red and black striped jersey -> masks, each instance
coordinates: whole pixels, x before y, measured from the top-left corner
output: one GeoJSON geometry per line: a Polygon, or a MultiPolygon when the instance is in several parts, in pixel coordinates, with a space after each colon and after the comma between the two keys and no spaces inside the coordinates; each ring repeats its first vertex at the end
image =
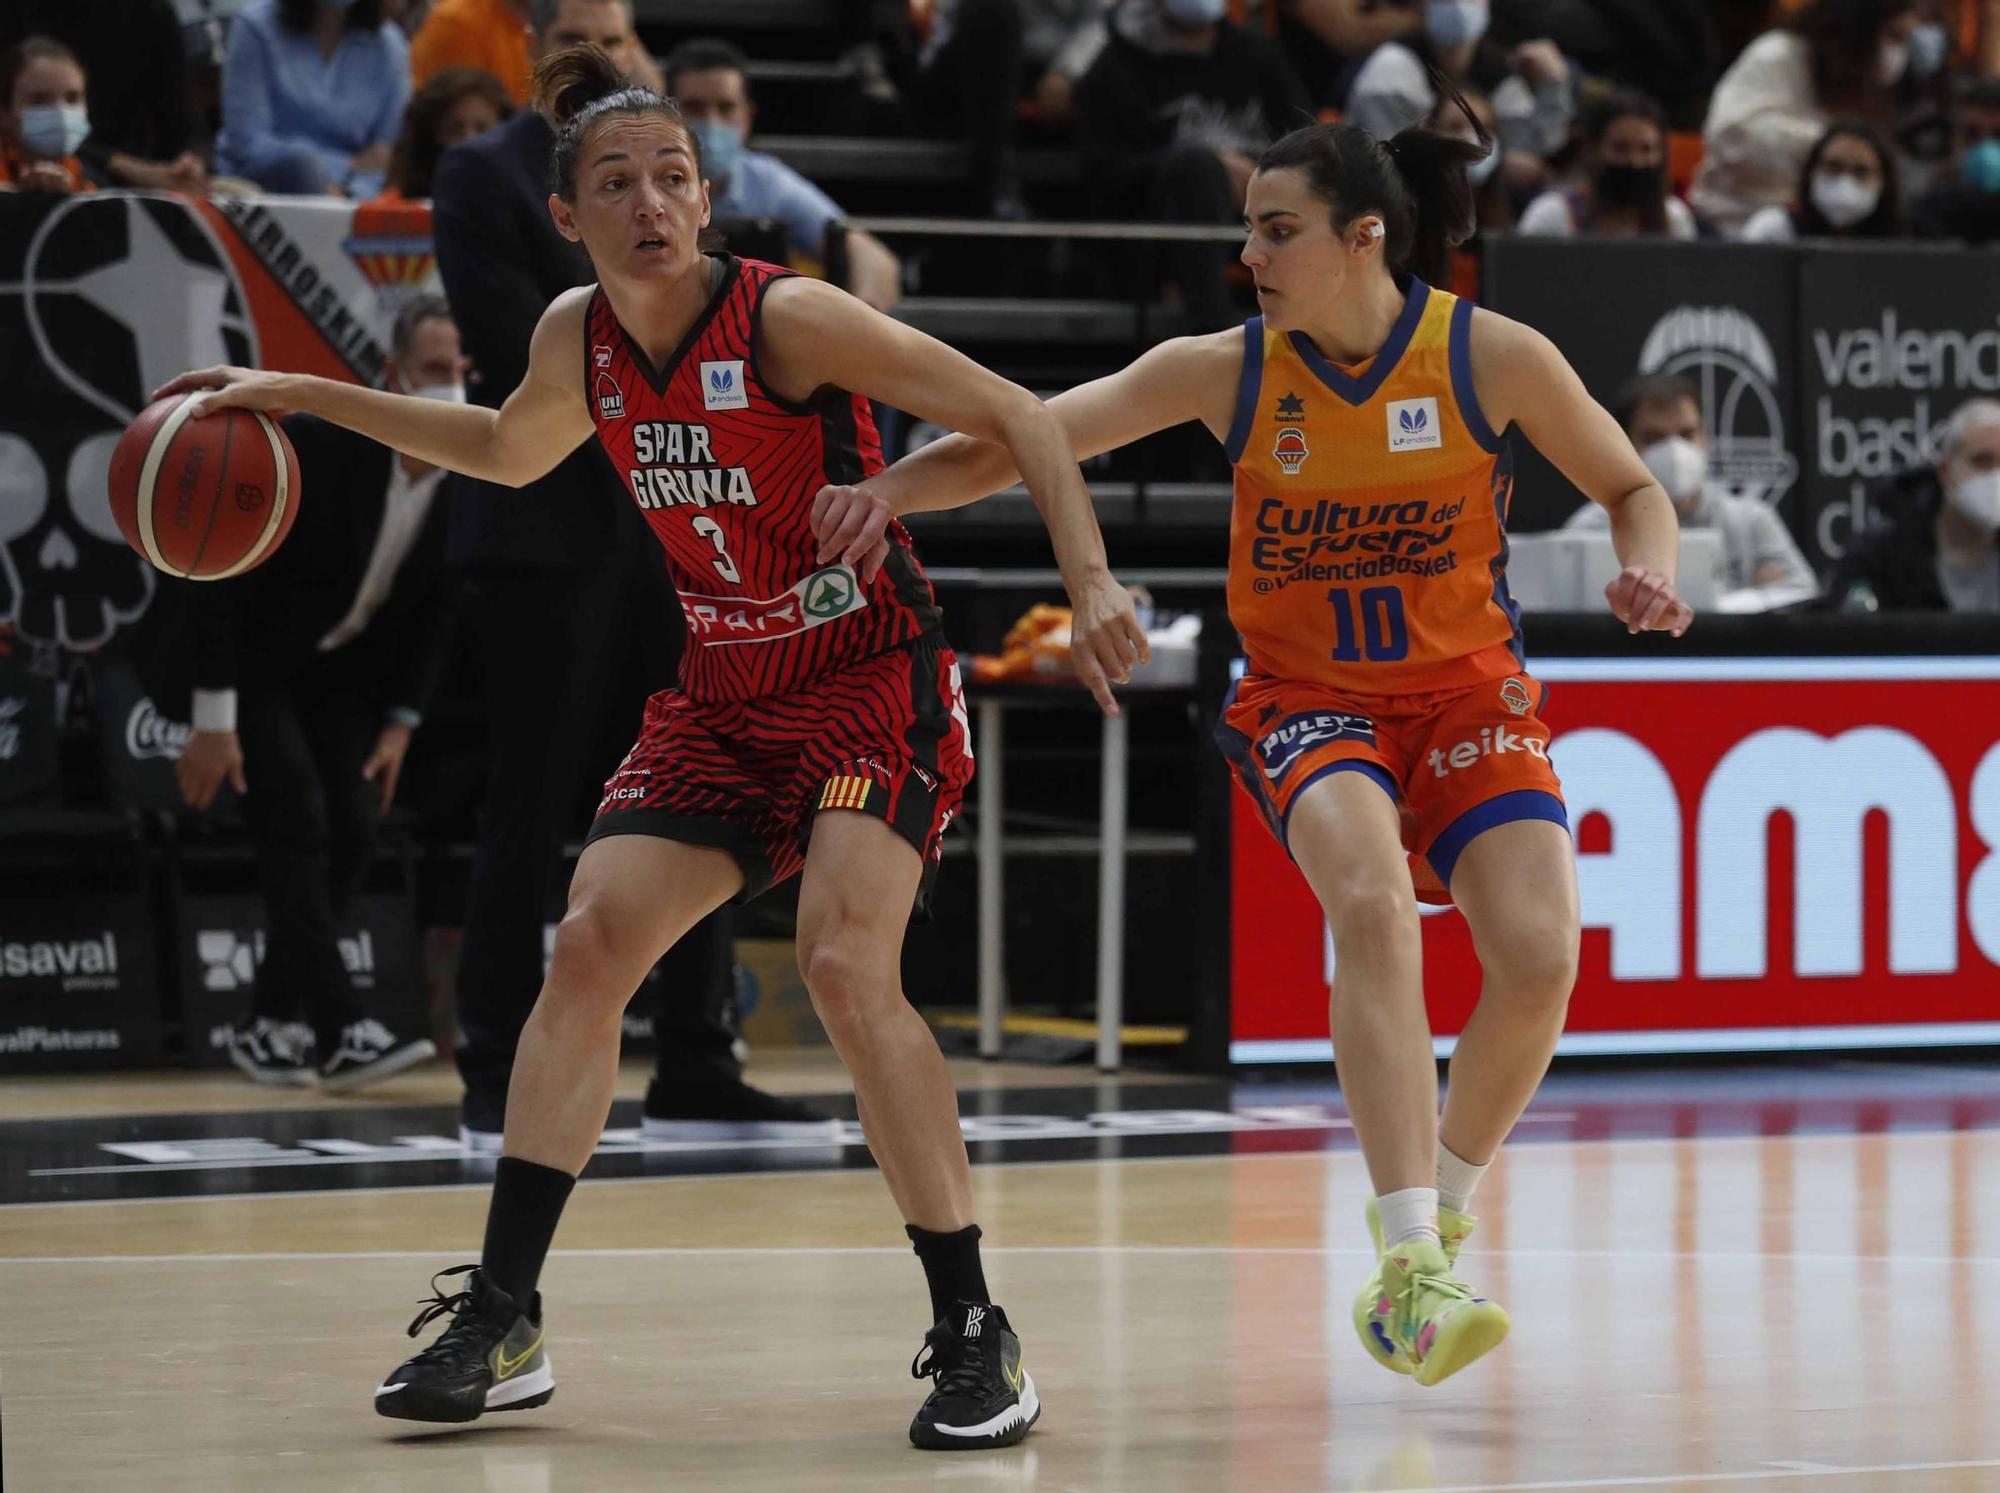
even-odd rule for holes
{"type": "Polygon", "coordinates": [[[819,565],[811,524],[812,503],[821,485],[857,483],[883,467],[879,437],[866,399],[830,386],[801,404],[770,391],[759,376],[755,345],[761,301],[769,286],[791,272],[761,262],[720,256],[722,275],[706,308],[661,370],[623,328],[601,287],[592,293],[587,319],[585,382],[597,435],[666,553],[688,626],[680,686],[694,700],[745,700],[781,693],[939,629],[941,614],[902,524],[892,525],[889,558],[872,582],[862,584],[851,567],[819,565]]]}

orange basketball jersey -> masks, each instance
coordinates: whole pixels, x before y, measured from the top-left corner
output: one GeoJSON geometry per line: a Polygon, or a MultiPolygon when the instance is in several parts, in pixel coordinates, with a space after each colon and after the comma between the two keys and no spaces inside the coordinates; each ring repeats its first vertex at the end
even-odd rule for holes
{"type": "Polygon", "coordinates": [[[1378,355],[1357,368],[1332,365],[1303,333],[1267,331],[1261,317],[1246,323],[1244,366],[1227,451],[1235,469],[1228,590],[1230,611],[1256,675],[1325,684],[1352,693],[1395,694],[1448,690],[1510,675],[1523,669],[1518,610],[1506,591],[1504,517],[1513,482],[1510,455],[1481,412],[1473,389],[1469,348],[1472,304],[1409,277],[1405,309],[1378,355]]]}

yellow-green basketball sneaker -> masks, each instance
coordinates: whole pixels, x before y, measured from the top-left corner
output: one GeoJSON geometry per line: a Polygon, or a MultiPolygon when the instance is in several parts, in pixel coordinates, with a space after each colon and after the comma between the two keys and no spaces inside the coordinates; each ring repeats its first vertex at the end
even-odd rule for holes
{"type": "Polygon", "coordinates": [[[1476,1295],[1456,1278],[1442,1248],[1423,1238],[1397,1244],[1384,1255],[1380,1267],[1383,1295],[1392,1305],[1387,1333],[1411,1364],[1417,1383],[1433,1386],[1477,1360],[1505,1339],[1511,1319],[1499,1305],[1476,1295]]]}
{"type": "MultiPolygon", "coordinates": [[[[1407,1354],[1398,1346],[1391,1330],[1395,1305],[1384,1289],[1380,1264],[1383,1251],[1382,1227],[1376,1200],[1371,1197],[1366,1206],[1366,1220],[1378,1263],[1353,1305],[1353,1322],[1361,1343],[1375,1361],[1398,1373],[1411,1374],[1415,1368],[1407,1354]]],[[[1447,1263],[1453,1265],[1478,1220],[1441,1206],[1439,1215],[1441,1241],[1447,1263]]]]}

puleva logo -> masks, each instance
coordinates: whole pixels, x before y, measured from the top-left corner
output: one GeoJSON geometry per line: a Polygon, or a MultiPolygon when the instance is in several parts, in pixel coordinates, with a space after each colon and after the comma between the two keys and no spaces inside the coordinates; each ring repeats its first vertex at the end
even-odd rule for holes
{"type": "Polygon", "coordinates": [[[699,370],[705,410],[748,409],[748,400],[741,360],[702,362],[699,370]]]}
{"type": "Polygon", "coordinates": [[[1388,449],[1392,452],[1440,448],[1442,444],[1436,397],[1424,397],[1418,399],[1393,401],[1387,406],[1388,432],[1388,449]]]}

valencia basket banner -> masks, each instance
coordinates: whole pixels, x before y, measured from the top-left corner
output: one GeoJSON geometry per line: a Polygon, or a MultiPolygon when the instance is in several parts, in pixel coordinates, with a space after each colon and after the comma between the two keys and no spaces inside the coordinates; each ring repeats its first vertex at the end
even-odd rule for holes
{"type": "Polygon", "coordinates": [[[111,515],[106,480],[112,449],[150,391],[188,368],[228,363],[370,382],[378,375],[396,312],[411,295],[436,287],[428,204],[357,205],[330,199],[263,198],[209,202],[156,194],[94,193],[61,198],[7,192],[0,201],[0,617],[32,642],[80,651],[101,648],[143,613],[154,593],[153,572],[125,544],[111,515]]]}

